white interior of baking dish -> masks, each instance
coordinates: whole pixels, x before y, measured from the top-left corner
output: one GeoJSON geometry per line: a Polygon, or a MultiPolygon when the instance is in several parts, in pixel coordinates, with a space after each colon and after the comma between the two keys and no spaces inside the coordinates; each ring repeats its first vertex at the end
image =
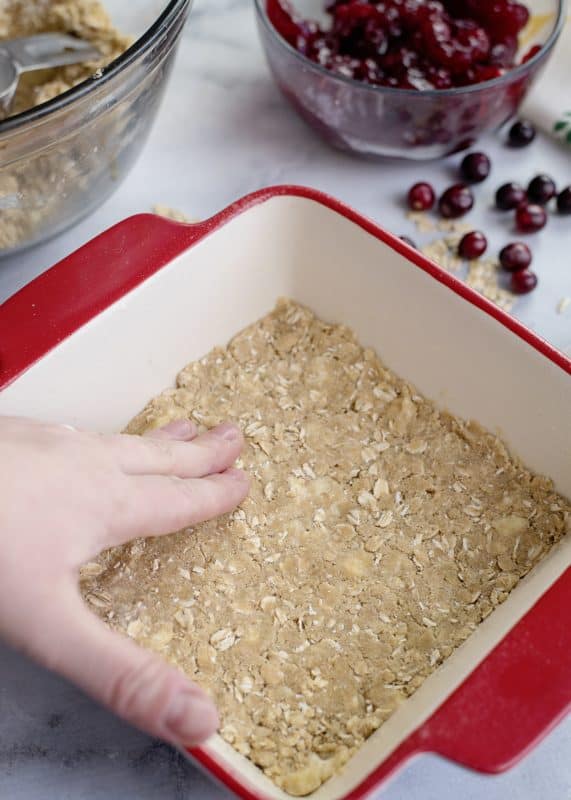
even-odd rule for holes
{"type": "MultiPolygon", "coordinates": [[[[278,296],[289,296],[311,307],[322,319],[351,325],[363,344],[374,347],[385,363],[441,406],[495,430],[530,467],[553,478],[561,492],[571,497],[571,379],[559,368],[488,315],[473,306],[361,228],[314,201],[292,197],[276,197],[245,212],[182,255],[76,333],[0,394],[0,412],[33,416],[106,431],[118,431],[155,394],[171,384],[180,368],[216,346],[225,344],[240,329],[271,310],[278,296]]],[[[444,700],[571,563],[571,541],[569,537],[533,571],[450,659],[371,737],[340,774],[314,794],[315,800],[337,800],[353,788],[444,700]]],[[[210,752],[243,782],[267,798],[286,798],[261,772],[217,737],[209,745],[210,752]]]]}

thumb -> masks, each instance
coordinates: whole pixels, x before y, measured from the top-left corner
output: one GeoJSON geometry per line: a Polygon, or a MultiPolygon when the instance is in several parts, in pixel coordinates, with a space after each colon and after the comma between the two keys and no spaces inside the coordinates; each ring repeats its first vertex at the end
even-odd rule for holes
{"type": "Polygon", "coordinates": [[[183,673],[168,664],[158,656],[143,649],[125,637],[110,630],[86,609],[78,608],[78,604],[73,604],[59,628],[61,633],[57,639],[53,639],[48,652],[40,655],[46,666],[59,673],[80,687],[88,694],[125,720],[149,734],[179,746],[194,747],[206,740],[216,731],[219,721],[214,703],[202,689],[188,680],[183,673]]]}

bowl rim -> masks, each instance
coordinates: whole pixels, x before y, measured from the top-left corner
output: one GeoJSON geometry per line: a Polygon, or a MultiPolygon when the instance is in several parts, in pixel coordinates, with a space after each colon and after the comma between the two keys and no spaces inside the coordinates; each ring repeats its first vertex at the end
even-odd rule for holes
{"type": "Polygon", "coordinates": [[[470,94],[489,89],[497,88],[528,73],[534,66],[539,64],[546,59],[552,50],[562,30],[567,17],[567,0],[557,0],[557,15],[551,32],[546,42],[532,58],[494,79],[464,86],[445,89],[429,89],[425,90],[409,89],[379,85],[374,85],[330,71],[318,63],[313,61],[290,44],[279,32],[271,22],[266,11],[266,0],[254,0],[258,19],[265,27],[273,38],[279,41],[284,49],[296,57],[299,61],[325,76],[350,86],[374,93],[406,97],[427,97],[431,98],[448,97],[470,94]]]}
{"type": "Polygon", "coordinates": [[[131,45],[118,57],[86,79],[68,90],[41,104],[0,121],[0,135],[24,126],[29,123],[34,123],[40,121],[54,113],[69,106],[76,100],[80,99],[96,89],[110,82],[116,75],[129,66],[154,46],[163,33],[171,28],[174,23],[186,9],[192,7],[194,0],[170,0],[154,23],[131,45]]]}

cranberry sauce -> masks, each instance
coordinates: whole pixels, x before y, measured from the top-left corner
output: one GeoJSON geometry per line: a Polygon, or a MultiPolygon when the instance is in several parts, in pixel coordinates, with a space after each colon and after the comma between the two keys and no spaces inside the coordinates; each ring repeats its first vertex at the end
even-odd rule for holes
{"type": "Polygon", "coordinates": [[[518,35],[529,20],[528,8],[514,0],[380,0],[372,3],[361,0],[333,0],[327,8],[332,20],[330,27],[326,30],[313,21],[303,19],[286,0],[267,0],[267,11],[271,23],[290,44],[313,61],[335,73],[374,85],[417,90],[443,89],[479,83],[498,77],[516,65],[518,35]]]}

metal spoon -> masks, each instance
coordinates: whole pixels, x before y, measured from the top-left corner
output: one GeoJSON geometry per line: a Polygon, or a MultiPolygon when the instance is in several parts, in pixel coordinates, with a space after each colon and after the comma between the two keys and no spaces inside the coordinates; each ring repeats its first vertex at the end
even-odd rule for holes
{"type": "Polygon", "coordinates": [[[4,41],[0,41],[0,111],[7,113],[14,97],[21,74],[25,72],[73,64],[87,61],[98,60],[101,56],[99,50],[89,43],[67,35],[54,33],[48,33],[35,36],[4,41]]]}

